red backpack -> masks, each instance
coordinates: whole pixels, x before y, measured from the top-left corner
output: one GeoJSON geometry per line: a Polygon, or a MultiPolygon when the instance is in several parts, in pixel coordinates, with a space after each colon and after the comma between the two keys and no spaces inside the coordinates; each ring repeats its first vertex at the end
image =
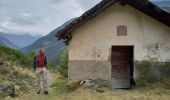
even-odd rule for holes
{"type": "Polygon", "coordinates": [[[44,67],[45,65],[45,56],[41,54],[38,54],[36,57],[36,66],[39,67],[44,67]]]}

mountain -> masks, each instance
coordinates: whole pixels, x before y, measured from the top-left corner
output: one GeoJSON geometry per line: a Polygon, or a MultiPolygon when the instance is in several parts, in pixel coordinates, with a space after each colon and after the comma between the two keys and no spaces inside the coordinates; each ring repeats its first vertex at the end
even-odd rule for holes
{"type": "Polygon", "coordinates": [[[68,21],[61,26],[57,28],[51,32],[47,35],[39,39],[32,44],[28,46],[21,49],[21,51],[26,53],[30,50],[33,49],[37,51],[38,49],[43,48],[45,49],[46,53],[47,59],[51,61],[54,60],[52,61],[58,62],[59,56],[65,47],[65,45],[62,40],[58,41],[57,42],[57,37],[56,39],[55,34],[62,28],[63,28],[70,23],[73,19],[72,19],[68,21]]]}
{"type": "Polygon", "coordinates": [[[170,0],[159,0],[157,1],[153,1],[154,4],[157,5],[166,11],[170,13],[170,0]]]}
{"type": "Polygon", "coordinates": [[[7,39],[0,35],[0,45],[1,45],[12,48],[16,49],[20,48],[7,39]]]}
{"type": "Polygon", "coordinates": [[[15,45],[19,47],[20,48],[22,48],[31,44],[41,37],[43,36],[40,35],[34,36],[27,34],[18,34],[6,33],[0,32],[0,35],[9,40],[15,45]]]}

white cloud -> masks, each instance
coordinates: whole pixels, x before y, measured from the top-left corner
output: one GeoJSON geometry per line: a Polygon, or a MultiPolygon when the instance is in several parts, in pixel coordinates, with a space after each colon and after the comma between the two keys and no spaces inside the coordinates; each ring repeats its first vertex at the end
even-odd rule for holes
{"type": "Polygon", "coordinates": [[[80,16],[83,12],[89,9],[102,0],[56,0],[0,0],[0,25],[0,30],[1,32],[20,33],[20,34],[24,33],[37,34],[41,34],[45,35],[56,28],[62,24],[66,21],[72,18],[80,16]]]}

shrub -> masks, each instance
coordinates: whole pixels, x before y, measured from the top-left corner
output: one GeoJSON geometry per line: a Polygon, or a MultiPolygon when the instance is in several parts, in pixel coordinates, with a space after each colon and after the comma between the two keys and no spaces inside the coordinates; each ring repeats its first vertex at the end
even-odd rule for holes
{"type": "Polygon", "coordinates": [[[66,48],[62,53],[60,57],[60,63],[58,69],[59,73],[65,78],[69,77],[68,76],[68,51],[66,48]]]}
{"type": "Polygon", "coordinates": [[[136,75],[137,73],[137,77],[136,79],[138,86],[147,86],[153,84],[151,83],[160,82],[164,82],[163,85],[165,82],[161,80],[167,79],[165,80],[170,79],[170,62],[156,62],[148,61],[144,60],[146,61],[135,62],[135,68],[137,72],[136,75]]]}
{"type": "Polygon", "coordinates": [[[170,78],[170,61],[169,61],[167,62],[166,62],[160,65],[163,65],[159,67],[158,66],[158,70],[160,71],[161,78],[170,78]]]}
{"type": "Polygon", "coordinates": [[[151,72],[151,62],[147,61],[142,61],[140,62],[135,62],[135,66],[137,71],[137,77],[138,75],[137,79],[138,85],[146,86],[148,82],[149,83],[150,83],[154,81],[154,78],[153,80],[150,70],[151,72]]]}

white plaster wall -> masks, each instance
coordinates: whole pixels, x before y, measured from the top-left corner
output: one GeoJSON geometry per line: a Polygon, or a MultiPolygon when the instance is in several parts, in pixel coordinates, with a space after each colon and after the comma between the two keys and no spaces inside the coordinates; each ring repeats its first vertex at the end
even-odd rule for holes
{"type": "Polygon", "coordinates": [[[109,60],[111,52],[111,47],[114,45],[127,45],[134,46],[134,60],[139,61],[146,59],[149,59],[163,61],[170,59],[170,28],[154,19],[133,8],[129,6],[125,6],[113,5],[113,6],[107,9],[94,18],[90,20],[75,30],[72,34],[72,39],[69,43],[69,61],[70,59],[69,68],[69,75],[70,79],[81,79],[92,78],[90,79],[96,78],[100,76],[105,79],[111,79],[111,64],[105,65],[98,67],[94,61],[100,61],[107,62],[105,61],[111,62],[109,60]],[[127,36],[117,36],[117,26],[119,25],[126,25],[127,27],[127,36]],[[93,62],[95,67],[94,68],[92,72],[92,68],[93,62]],[[80,63],[82,60],[87,61],[84,63],[80,63]],[[89,67],[88,65],[88,61],[91,61],[89,67]],[[107,73],[104,75],[101,73],[103,72],[107,73]],[[158,44],[157,49],[154,47],[158,44]],[[85,71],[84,71],[80,69],[85,69],[85,71]],[[77,60],[79,63],[76,63],[77,60]]]}
{"type": "Polygon", "coordinates": [[[143,49],[144,53],[143,54],[144,58],[149,59],[157,59],[157,61],[161,61],[162,62],[166,61],[170,59],[170,27],[168,27],[161,23],[156,21],[153,19],[147,16],[144,16],[143,14],[142,20],[143,28],[143,32],[144,36],[143,38],[144,40],[143,45],[143,49]],[[157,45],[158,47],[158,48],[156,47],[157,45]]]}
{"type": "Polygon", "coordinates": [[[152,58],[153,54],[148,52],[148,47],[149,49],[151,44],[152,45],[156,44],[160,45],[160,52],[161,58],[164,62],[166,59],[170,59],[170,28],[163,24],[135,9],[129,6],[123,7],[124,6],[114,5],[113,6],[109,8],[104,12],[103,12],[96,17],[86,23],[77,29],[72,33],[73,37],[74,38],[70,41],[69,48],[69,59],[72,60],[107,60],[110,53],[110,49],[112,45],[134,45],[134,56],[135,60],[139,60],[148,59],[148,57],[152,58]],[[116,31],[118,25],[125,25],[127,26],[128,34],[127,36],[117,36],[117,32],[116,31]],[[98,58],[97,55],[101,55],[98,58]]]}

